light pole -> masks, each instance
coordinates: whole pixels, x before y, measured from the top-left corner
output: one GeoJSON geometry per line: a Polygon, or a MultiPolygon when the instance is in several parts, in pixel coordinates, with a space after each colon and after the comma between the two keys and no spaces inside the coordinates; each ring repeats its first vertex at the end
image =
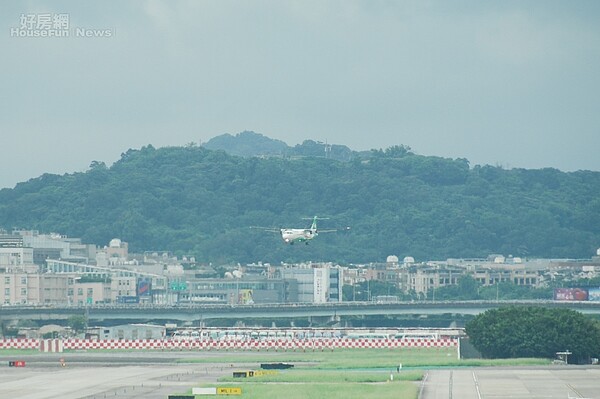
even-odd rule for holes
{"type": "Polygon", "coordinates": [[[499,298],[499,285],[500,284],[496,283],[496,302],[498,302],[499,298]]]}

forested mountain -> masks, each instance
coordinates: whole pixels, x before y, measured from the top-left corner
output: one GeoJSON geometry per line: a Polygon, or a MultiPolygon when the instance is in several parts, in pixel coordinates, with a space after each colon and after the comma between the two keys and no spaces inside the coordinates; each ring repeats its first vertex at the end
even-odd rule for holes
{"type": "Polygon", "coordinates": [[[197,146],[130,149],[111,167],[94,161],[87,172],[60,176],[47,174],[17,185],[14,189],[0,189],[0,225],[9,231],[13,228],[37,229],[42,232],[58,232],[103,246],[116,236],[130,243],[130,251],[167,250],[194,256],[204,262],[223,262],[336,261],[343,262],[384,261],[387,255],[412,256],[420,260],[486,256],[491,253],[519,256],[560,257],[590,257],[600,245],[600,173],[587,171],[566,173],[553,169],[531,170],[478,166],[470,168],[467,160],[414,155],[404,147],[394,147],[344,162],[318,157],[243,158],[197,146]],[[320,235],[308,245],[284,245],[277,234],[249,228],[253,226],[276,227],[304,227],[310,222],[300,219],[314,215],[327,216],[320,226],[325,229],[351,225],[351,231],[320,235]]]}
{"type": "Polygon", "coordinates": [[[235,135],[225,134],[214,137],[202,145],[206,148],[213,150],[223,150],[232,155],[247,157],[258,156],[283,156],[288,152],[289,148],[285,142],[269,138],[263,135],[250,131],[245,131],[235,135]]]}
{"type": "Polygon", "coordinates": [[[273,156],[292,158],[309,156],[318,157],[323,157],[336,160],[349,161],[354,157],[364,155],[364,153],[356,152],[343,145],[331,144],[309,140],[305,140],[303,143],[290,148],[285,142],[269,138],[261,134],[250,131],[245,131],[235,135],[225,134],[215,137],[203,144],[203,147],[213,150],[222,150],[232,155],[247,157],[260,156],[258,157],[273,156]]]}

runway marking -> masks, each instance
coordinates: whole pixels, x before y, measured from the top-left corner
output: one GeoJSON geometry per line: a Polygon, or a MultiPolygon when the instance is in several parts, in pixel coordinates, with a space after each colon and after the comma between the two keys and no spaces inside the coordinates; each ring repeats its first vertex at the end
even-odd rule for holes
{"type": "Polygon", "coordinates": [[[422,398],[423,391],[425,386],[425,384],[429,375],[429,372],[426,372],[421,382],[420,390],[418,396],[419,399],[422,398]]]}
{"type": "Polygon", "coordinates": [[[578,396],[574,397],[569,394],[568,393],[568,398],[571,399],[579,398],[580,399],[585,399],[581,393],[574,387],[570,384],[567,383],[566,386],[578,396]]]}
{"type": "Polygon", "coordinates": [[[478,399],[482,399],[478,381],[476,375],[474,371],[473,370],[472,374],[475,385],[476,390],[478,398],[478,399]]]}
{"type": "Polygon", "coordinates": [[[449,399],[452,399],[453,387],[453,371],[450,371],[449,382],[449,399]]]}

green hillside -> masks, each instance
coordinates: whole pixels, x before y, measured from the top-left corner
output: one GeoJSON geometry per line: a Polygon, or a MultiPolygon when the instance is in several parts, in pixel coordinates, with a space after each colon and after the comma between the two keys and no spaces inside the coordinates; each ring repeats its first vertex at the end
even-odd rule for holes
{"type": "Polygon", "coordinates": [[[196,146],[157,148],[151,146],[128,151],[111,167],[94,161],[87,172],[60,176],[48,174],[0,191],[0,226],[9,231],[13,228],[37,229],[42,232],[58,232],[103,246],[114,236],[129,242],[131,251],[172,250],[180,255],[194,255],[199,261],[218,262],[340,261],[345,262],[383,261],[387,255],[412,256],[420,260],[486,256],[491,253],[519,256],[562,257],[590,257],[600,245],[600,173],[587,171],[566,173],[553,169],[531,170],[479,166],[469,167],[468,161],[415,155],[400,146],[355,157],[346,162],[320,157],[242,158],[196,146]],[[277,234],[249,228],[253,226],[276,227],[304,227],[310,222],[300,219],[314,215],[330,217],[319,225],[324,229],[351,226],[351,231],[320,235],[308,245],[284,245],[277,234]]]}
{"type": "Polygon", "coordinates": [[[288,145],[281,141],[272,139],[257,133],[249,131],[245,131],[235,135],[225,134],[214,137],[207,142],[203,144],[203,147],[213,150],[223,150],[232,155],[242,156],[246,157],[251,156],[281,156],[286,154],[289,150],[288,145]]]}
{"type": "Polygon", "coordinates": [[[291,158],[311,156],[318,157],[324,157],[337,160],[348,161],[354,157],[363,155],[363,153],[353,151],[346,146],[306,140],[301,144],[291,147],[279,140],[272,139],[261,134],[250,131],[245,131],[235,135],[225,134],[215,137],[203,144],[203,147],[212,150],[222,150],[232,155],[236,155],[246,157],[259,156],[257,157],[271,156],[275,156],[291,158]]]}

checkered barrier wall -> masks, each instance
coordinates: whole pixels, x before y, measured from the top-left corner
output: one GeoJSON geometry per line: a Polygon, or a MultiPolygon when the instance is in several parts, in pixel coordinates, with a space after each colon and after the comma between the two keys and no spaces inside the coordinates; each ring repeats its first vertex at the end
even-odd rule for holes
{"type": "Polygon", "coordinates": [[[0,339],[0,349],[39,349],[39,339],[21,339],[17,338],[15,339],[0,339]]]}
{"type": "Polygon", "coordinates": [[[401,340],[391,339],[360,339],[338,338],[315,338],[317,339],[267,340],[225,340],[183,341],[172,340],[164,341],[164,349],[171,349],[240,350],[295,350],[318,349],[357,348],[398,348],[415,347],[438,348],[453,347],[457,346],[457,339],[405,339],[401,340]]]}
{"type": "Polygon", "coordinates": [[[64,339],[64,350],[107,349],[163,349],[165,346],[165,341],[157,339],[135,339],[137,340],[125,339],[120,340],[118,339],[94,340],[75,339],[64,339]]]}
{"type": "MultiPolygon", "coordinates": [[[[80,339],[63,339],[61,348],[68,350],[107,349],[148,350],[215,350],[220,351],[237,350],[260,351],[275,351],[318,350],[346,348],[386,348],[390,349],[412,347],[435,348],[453,347],[457,346],[457,339],[360,339],[338,338],[316,338],[314,339],[284,339],[262,340],[205,340],[139,339],[135,340],[125,339],[90,340],[80,339]]],[[[37,339],[0,339],[0,349],[45,349],[44,343],[37,339]]]]}

